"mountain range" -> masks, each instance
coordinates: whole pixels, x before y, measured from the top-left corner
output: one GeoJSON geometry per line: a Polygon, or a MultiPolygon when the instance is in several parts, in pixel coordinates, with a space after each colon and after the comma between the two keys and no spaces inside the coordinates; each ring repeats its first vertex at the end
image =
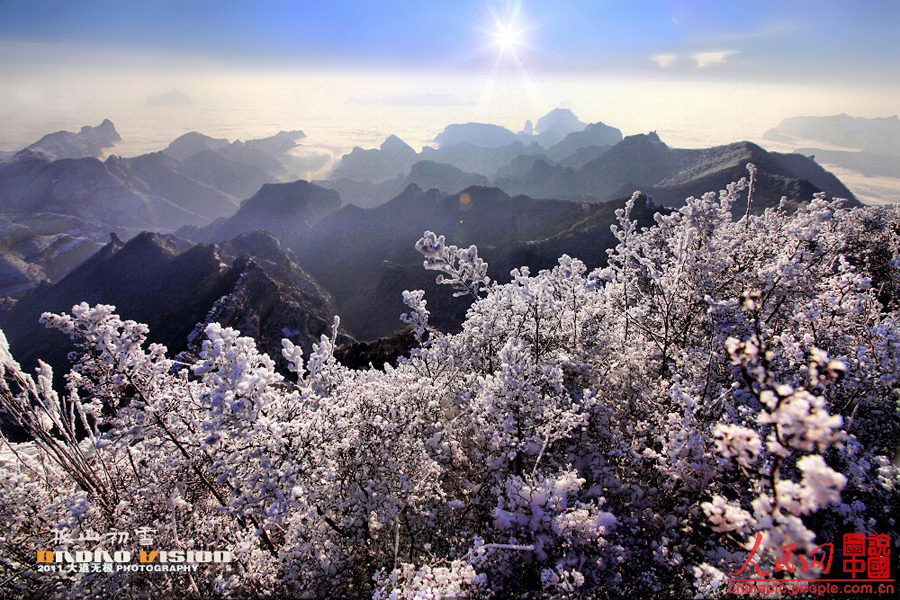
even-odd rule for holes
{"type": "Polygon", "coordinates": [[[647,192],[658,203],[675,207],[688,196],[719,189],[745,175],[748,161],[759,166],[759,206],[777,204],[783,194],[799,202],[818,191],[856,201],[851,191],[811,158],[798,154],[773,153],[747,141],[712,148],[692,150],[669,148],[655,132],[624,137],[619,130],[599,122],[585,126],[571,111],[555,110],[539,120],[538,127],[516,133],[495,125],[472,123],[449,126],[435,138],[439,148],[426,147],[419,153],[393,135],[378,149],[356,149],[344,157],[329,179],[315,183],[339,192],[343,200],[369,209],[390,200],[411,184],[452,193],[470,185],[492,185],[510,194],[540,198],[603,202],[630,195],[636,188],[647,192]]]}
{"type": "Polygon", "coordinates": [[[54,159],[72,159],[90,157],[99,158],[105,149],[113,147],[121,138],[110,120],[105,119],[99,126],[83,126],[78,133],[63,131],[48,134],[26,148],[29,150],[41,153],[54,159]]]}
{"type": "Polygon", "coordinates": [[[0,319],[16,354],[26,365],[40,355],[64,365],[66,345],[36,323],[41,311],[64,311],[80,301],[114,303],[122,316],[150,324],[153,338],[176,352],[196,352],[204,324],[213,321],[237,327],[277,359],[282,336],[291,338],[308,352],[320,335],[330,333],[332,315],[341,315],[342,358],[354,364],[379,363],[409,347],[410,336],[401,334],[402,290],[425,288],[434,327],[451,331],[461,322],[469,303],[437,285],[412,246],[426,229],[436,231],[458,246],[477,245],[495,280],[507,280],[512,267],[549,268],[563,252],[580,258],[591,268],[606,264],[606,249],[616,242],[610,230],[616,212],[636,188],[644,192],[632,215],[643,226],[651,225],[654,214],[681,205],[687,196],[718,190],[745,175],[748,161],[759,167],[753,211],[777,204],[783,195],[796,205],[820,191],[856,202],[848,189],[807,155],[771,153],[748,141],[700,150],[671,149],[654,133],[627,136],[603,123],[583,124],[571,111],[557,110],[517,133],[471,123],[445,129],[438,146],[417,152],[393,135],[376,150],[355,149],[344,157],[328,181],[292,181],[291,151],[304,134],[295,130],[259,140],[232,142],[191,131],[161,151],[130,158],[86,155],[112,139],[115,129],[109,121],[76,134],[49,136],[0,162],[0,294],[7,297],[0,319]],[[48,154],[48,139],[57,139],[56,148],[69,147],[67,158],[48,154]]]}
{"type": "MultiPolygon", "coordinates": [[[[52,365],[59,375],[64,372],[68,353],[74,349],[62,334],[44,328],[38,321],[43,311],[64,312],[79,302],[112,304],[123,318],[150,325],[149,341],[166,345],[172,354],[199,352],[205,325],[213,321],[232,327],[256,339],[260,347],[285,368],[280,350],[282,338],[292,339],[308,355],[321,335],[330,333],[335,309],[330,295],[299,267],[295,258],[272,234],[257,231],[239,236],[222,244],[196,244],[171,234],[141,233],[125,243],[117,236],[56,284],[40,286],[23,299],[0,313],[0,326],[6,334],[17,359],[27,368],[35,365],[38,357],[52,365]]],[[[352,343],[353,339],[341,333],[338,338],[341,343],[352,343]]]]}
{"type": "Polygon", "coordinates": [[[244,142],[216,139],[194,132],[183,135],[162,151],[129,158],[111,155],[103,159],[103,153],[121,139],[109,119],[96,127],[84,126],[78,134],[64,131],[46,135],[23,150],[0,159],[0,215],[2,231],[0,241],[0,295],[15,298],[42,282],[55,282],[103,245],[112,231],[125,240],[145,230],[169,232],[186,225],[206,225],[217,219],[234,215],[242,202],[266,184],[293,179],[291,150],[304,135],[301,131],[282,132],[272,137],[244,142]]]}

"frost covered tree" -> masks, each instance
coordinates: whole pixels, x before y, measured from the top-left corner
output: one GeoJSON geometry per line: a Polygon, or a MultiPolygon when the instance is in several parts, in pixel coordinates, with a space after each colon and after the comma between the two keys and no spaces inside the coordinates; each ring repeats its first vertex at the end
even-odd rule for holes
{"type": "Polygon", "coordinates": [[[145,347],[147,327],[116,317],[113,307],[78,305],[67,315],[44,314],[43,321],[75,339],[80,348],[64,394],[53,389],[49,366],[24,374],[1,342],[2,411],[30,436],[27,442],[2,441],[0,503],[0,586],[22,597],[285,597],[412,598],[468,595],[472,597],[657,597],[716,596],[753,550],[761,569],[769,569],[784,546],[805,553],[847,531],[888,534],[897,548],[898,472],[892,461],[900,444],[900,340],[896,326],[899,213],[891,208],[853,208],[817,197],[795,213],[778,207],[734,220],[730,207],[747,186],[744,181],[657,215],[655,226],[639,231],[630,217],[637,194],[620,210],[607,266],[590,273],[578,259],[563,255],[551,271],[513,270],[509,283],[490,281],[476,248],[458,249],[430,231],[416,245],[441,282],[474,299],[460,333],[445,335],[429,329],[427,302],[421,290],[404,292],[406,322],[420,344],[408,358],[383,370],[349,370],[333,359],[334,337],[323,337],[308,357],[286,339],[282,349],[293,375],[283,378],[249,338],[215,324],[208,326],[202,352],[194,364],[177,363],[159,346],[145,347]],[[35,553],[62,538],[143,528],[168,549],[228,548],[235,561],[161,579],[128,572],[36,572],[35,553]]]}

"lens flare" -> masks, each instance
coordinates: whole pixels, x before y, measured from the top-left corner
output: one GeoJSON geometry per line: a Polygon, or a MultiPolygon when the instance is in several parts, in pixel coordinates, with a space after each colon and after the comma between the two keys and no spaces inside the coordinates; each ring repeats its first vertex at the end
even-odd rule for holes
{"type": "Polygon", "coordinates": [[[492,34],[496,42],[500,47],[502,52],[514,52],[516,47],[523,45],[522,31],[515,28],[514,24],[510,23],[505,25],[498,23],[495,30],[492,34]]]}
{"type": "Polygon", "coordinates": [[[536,51],[531,34],[539,25],[528,20],[523,13],[522,0],[506,0],[504,10],[498,10],[486,3],[490,18],[484,25],[475,27],[484,37],[486,44],[477,53],[494,54],[493,64],[486,78],[481,103],[488,106],[493,102],[494,88],[498,84],[508,89],[510,81],[518,80],[519,96],[526,96],[533,107],[541,105],[537,92],[525,65],[529,54],[536,51]]]}

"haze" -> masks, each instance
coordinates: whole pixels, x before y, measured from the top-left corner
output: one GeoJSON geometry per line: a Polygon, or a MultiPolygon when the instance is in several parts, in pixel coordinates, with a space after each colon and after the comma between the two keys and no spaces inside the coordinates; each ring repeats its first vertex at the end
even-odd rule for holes
{"type": "Polygon", "coordinates": [[[900,8],[895,2],[834,1],[830,2],[544,1],[379,2],[181,1],[138,2],[7,0],[0,3],[0,150],[16,150],[50,131],[113,120],[124,139],[113,152],[127,156],[161,149],[176,136],[192,130],[236,140],[264,136],[285,129],[303,129],[312,170],[322,171],[352,146],[374,147],[393,132],[416,148],[426,144],[448,123],[476,121],[500,124],[516,131],[555,107],[570,108],[586,122],[604,121],[629,134],[655,130],[672,146],[697,147],[759,137],[786,116],[846,113],[870,118],[900,113],[898,36],[900,8]],[[175,89],[182,94],[183,102],[165,101],[175,89]]]}

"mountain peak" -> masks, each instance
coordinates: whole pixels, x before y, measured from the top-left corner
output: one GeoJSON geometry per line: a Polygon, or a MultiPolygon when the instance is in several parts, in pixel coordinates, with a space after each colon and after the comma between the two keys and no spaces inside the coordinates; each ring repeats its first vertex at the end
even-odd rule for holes
{"type": "Polygon", "coordinates": [[[555,131],[563,135],[563,136],[574,131],[581,131],[588,125],[582,122],[570,109],[556,108],[545,115],[538,120],[534,127],[534,131],[538,134],[555,131]]]}
{"type": "Polygon", "coordinates": [[[626,149],[638,149],[647,148],[645,149],[667,150],[668,146],[663,142],[655,131],[644,134],[637,134],[624,137],[622,141],[613,148],[626,149]]]}
{"type": "Polygon", "coordinates": [[[415,155],[416,153],[414,149],[394,134],[392,134],[381,144],[380,149],[383,151],[395,154],[415,155]]]}
{"type": "Polygon", "coordinates": [[[100,134],[111,135],[117,137],[116,141],[120,141],[121,139],[116,131],[113,123],[108,119],[104,119],[101,124],[95,127],[87,126],[83,126],[80,131],[81,135],[100,134]]]}
{"type": "Polygon", "coordinates": [[[319,208],[333,210],[339,207],[341,203],[339,193],[302,180],[289,183],[272,183],[264,184],[254,196],[243,203],[239,212],[254,211],[263,211],[271,215],[290,213],[299,210],[304,211],[315,206],[319,208]]]}
{"type": "Polygon", "coordinates": [[[219,150],[229,145],[229,140],[224,138],[213,138],[195,131],[191,131],[178,137],[169,144],[162,152],[179,160],[183,160],[200,153],[209,150],[219,150]]]}
{"type": "Polygon", "coordinates": [[[435,140],[441,148],[445,148],[464,143],[483,148],[497,148],[518,142],[518,137],[511,130],[499,125],[470,122],[463,124],[453,124],[446,126],[442,132],[436,136],[435,140]]]}
{"type": "Polygon", "coordinates": [[[56,159],[73,158],[96,158],[102,155],[105,148],[111,147],[121,139],[112,122],[106,118],[99,126],[83,126],[77,134],[67,131],[59,131],[44,136],[36,142],[30,145],[28,149],[38,151],[56,159]]]}

